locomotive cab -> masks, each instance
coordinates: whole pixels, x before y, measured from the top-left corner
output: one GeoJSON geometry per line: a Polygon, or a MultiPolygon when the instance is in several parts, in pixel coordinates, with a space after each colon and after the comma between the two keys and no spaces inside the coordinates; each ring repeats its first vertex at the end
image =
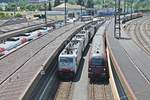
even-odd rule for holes
{"type": "Polygon", "coordinates": [[[63,57],[59,58],[59,66],[61,66],[59,69],[59,76],[62,76],[65,77],[63,76],[68,77],[66,76],[70,77],[73,77],[76,71],[76,67],[77,67],[75,59],[75,57],[63,57]]]}
{"type": "Polygon", "coordinates": [[[58,74],[60,78],[66,78],[73,79],[77,71],[79,63],[80,63],[80,60],[82,56],[82,49],[81,45],[82,46],[80,41],[76,40],[71,40],[70,42],[60,54],[58,60],[58,74]]]}
{"type": "Polygon", "coordinates": [[[107,75],[107,64],[104,58],[105,57],[98,56],[94,56],[90,59],[89,63],[89,67],[88,72],[89,72],[88,77],[91,78],[105,78],[107,75]]]}

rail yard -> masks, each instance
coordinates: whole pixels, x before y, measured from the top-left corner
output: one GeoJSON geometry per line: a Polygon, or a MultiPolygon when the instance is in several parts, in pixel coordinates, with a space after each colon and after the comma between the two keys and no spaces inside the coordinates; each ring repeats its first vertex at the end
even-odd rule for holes
{"type": "MultiPolygon", "coordinates": [[[[136,12],[131,14],[127,13],[124,16],[122,15],[113,14],[108,16],[87,16],[82,15],[78,18],[72,18],[68,19],[66,15],[64,20],[48,20],[44,22],[40,20],[35,20],[31,22],[22,21],[6,23],[0,26],[0,100],[149,100],[150,96],[150,25],[150,15],[142,12],[136,12]]],[[[73,16],[75,14],[69,14],[73,16]]]]}

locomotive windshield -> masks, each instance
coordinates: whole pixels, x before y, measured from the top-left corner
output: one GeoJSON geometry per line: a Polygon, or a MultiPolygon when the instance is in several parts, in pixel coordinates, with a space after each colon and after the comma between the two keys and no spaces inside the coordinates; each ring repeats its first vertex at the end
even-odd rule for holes
{"type": "Polygon", "coordinates": [[[104,59],[100,58],[92,58],[91,60],[91,64],[95,66],[105,66],[105,62],[104,59]]]}
{"type": "Polygon", "coordinates": [[[60,66],[69,66],[73,65],[73,58],[65,57],[61,57],[60,60],[60,66]]]}

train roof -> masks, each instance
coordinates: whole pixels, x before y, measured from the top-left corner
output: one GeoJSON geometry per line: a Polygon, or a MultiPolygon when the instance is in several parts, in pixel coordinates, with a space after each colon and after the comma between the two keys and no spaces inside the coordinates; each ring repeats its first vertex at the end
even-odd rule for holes
{"type": "Polygon", "coordinates": [[[82,30],[77,34],[86,34],[88,32],[86,30],[82,30]]]}
{"type": "Polygon", "coordinates": [[[87,29],[92,28],[92,24],[90,25],[86,25],[88,26],[83,27],[83,30],[89,30],[87,29]]]}
{"type": "Polygon", "coordinates": [[[86,35],[87,34],[77,33],[76,36],[79,37],[85,37],[86,35]]]}
{"type": "Polygon", "coordinates": [[[61,53],[60,55],[66,56],[67,55],[76,55],[78,51],[78,50],[81,46],[81,42],[78,40],[71,40],[61,53]]]}
{"type": "Polygon", "coordinates": [[[92,52],[92,56],[103,56],[103,55],[105,51],[104,52],[105,45],[104,44],[103,37],[98,35],[97,36],[93,38],[92,49],[91,54],[92,52]]]}
{"type": "Polygon", "coordinates": [[[85,35],[76,35],[71,39],[74,40],[84,40],[85,39],[85,35]]]}
{"type": "Polygon", "coordinates": [[[105,23],[104,25],[103,25],[100,27],[98,29],[96,33],[96,35],[102,35],[103,37],[106,27],[105,23]]]}
{"type": "Polygon", "coordinates": [[[92,42],[92,52],[91,50],[92,56],[103,56],[104,52],[105,52],[104,47],[105,49],[104,39],[103,35],[104,36],[105,29],[105,25],[102,25],[98,30],[95,35],[92,42]]]}
{"type": "Polygon", "coordinates": [[[85,34],[81,34],[79,33],[75,35],[75,38],[81,38],[85,37],[85,34]]]}

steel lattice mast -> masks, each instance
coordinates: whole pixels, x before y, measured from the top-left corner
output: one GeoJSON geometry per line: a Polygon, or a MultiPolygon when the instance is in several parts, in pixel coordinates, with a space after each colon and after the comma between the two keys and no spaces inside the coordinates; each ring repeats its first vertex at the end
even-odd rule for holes
{"type": "Polygon", "coordinates": [[[120,23],[121,25],[120,20],[121,11],[120,4],[120,0],[115,0],[115,18],[114,31],[114,37],[119,39],[120,37],[121,39],[121,28],[120,23]]]}

